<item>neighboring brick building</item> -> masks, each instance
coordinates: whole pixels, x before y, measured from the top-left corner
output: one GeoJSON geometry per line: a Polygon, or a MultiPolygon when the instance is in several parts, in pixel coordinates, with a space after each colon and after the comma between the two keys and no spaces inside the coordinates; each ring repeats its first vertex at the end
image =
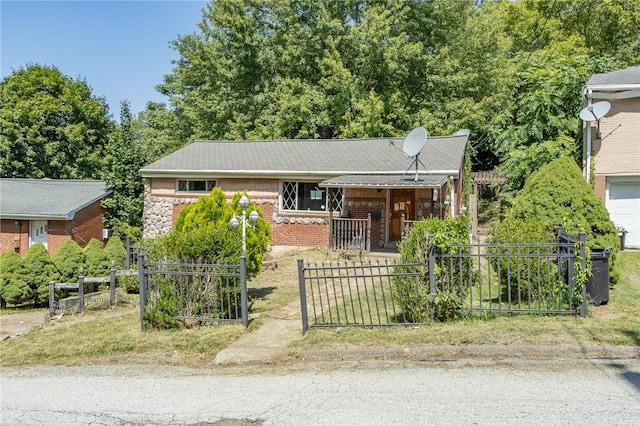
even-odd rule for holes
{"type": "Polygon", "coordinates": [[[103,241],[103,218],[104,210],[100,204],[101,200],[110,195],[112,191],[104,181],[70,180],[0,179],[0,253],[10,250],[14,250],[24,257],[29,247],[34,243],[43,242],[52,256],[64,241],[71,239],[83,247],[93,238],[103,241]]]}
{"type": "Polygon", "coordinates": [[[627,231],[625,246],[629,247],[640,248],[640,65],[607,73],[593,75],[583,89],[584,107],[604,101],[610,103],[610,108],[598,122],[594,119],[585,123],[584,132],[584,174],[594,185],[594,191],[604,202],[609,212],[611,220],[617,225],[624,227],[627,231]]]}
{"type": "Polygon", "coordinates": [[[469,132],[462,131],[450,136],[430,137],[418,147],[419,161],[403,152],[403,139],[385,138],[369,139],[249,141],[196,141],[140,170],[145,178],[144,237],[153,237],[170,232],[182,209],[216,187],[221,188],[230,201],[235,193],[246,191],[251,201],[259,205],[264,217],[271,225],[273,245],[327,247],[339,237],[341,226],[353,227],[366,222],[361,232],[366,232],[371,248],[395,245],[402,235],[401,222],[458,214],[462,206],[461,198],[464,158],[469,132]]]}

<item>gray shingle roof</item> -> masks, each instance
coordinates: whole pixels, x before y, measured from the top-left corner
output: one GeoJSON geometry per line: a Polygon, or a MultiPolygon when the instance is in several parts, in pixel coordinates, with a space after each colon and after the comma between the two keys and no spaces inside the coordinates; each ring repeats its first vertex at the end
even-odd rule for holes
{"type": "Polygon", "coordinates": [[[104,181],[78,180],[66,180],[6,179],[2,178],[0,182],[0,217],[14,219],[72,220],[77,211],[109,195],[112,191],[104,181]]]}
{"type": "Polygon", "coordinates": [[[595,74],[591,77],[587,83],[587,86],[594,85],[619,85],[640,84],[640,65],[638,66],[634,66],[612,72],[595,74]]]}
{"type": "MultiPolygon", "coordinates": [[[[412,164],[413,158],[407,156],[400,150],[404,139],[390,138],[373,139],[292,140],[258,141],[196,141],[165,157],[143,168],[141,173],[146,177],[176,177],[188,175],[200,175],[250,177],[261,177],[265,176],[282,177],[297,175],[321,176],[328,178],[341,175],[362,174],[403,174],[412,164]]],[[[462,166],[468,135],[456,135],[441,137],[429,137],[419,157],[425,167],[420,166],[421,172],[439,173],[456,174],[462,166]]]]}
{"type": "Polygon", "coordinates": [[[415,169],[409,171],[404,175],[344,175],[328,179],[320,183],[319,187],[381,187],[423,188],[425,187],[440,188],[447,180],[447,175],[437,175],[421,174],[415,182],[415,169]]]}

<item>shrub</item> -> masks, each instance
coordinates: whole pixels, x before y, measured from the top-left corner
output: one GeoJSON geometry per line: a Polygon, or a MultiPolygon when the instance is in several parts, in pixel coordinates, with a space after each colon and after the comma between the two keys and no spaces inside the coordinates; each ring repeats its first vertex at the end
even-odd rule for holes
{"type": "MultiPolygon", "coordinates": [[[[154,250],[155,254],[174,259],[237,263],[239,258],[242,254],[242,238],[240,230],[231,231],[229,223],[233,215],[240,216],[242,210],[239,204],[242,193],[235,194],[232,200],[231,205],[227,204],[225,196],[221,189],[215,187],[209,196],[200,197],[197,202],[184,208],[176,221],[175,230],[167,236],[159,239],[158,245],[154,250]]],[[[252,210],[258,211],[259,219],[255,227],[247,227],[246,244],[247,248],[246,259],[248,276],[254,276],[262,270],[262,257],[265,252],[270,241],[270,227],[262,218],[262,212],[252,201],[247,208],[247,217],[252,210]]]]}
{"type": "Polygon", "coordinates": [[[0,255],[0,305],[2,308],[6,307],[6,302],[14,305],[21,304],[33,298],[33,292],[28,283],[22,278],[23,272],[23,259],[14,251],[8,251],[0,255]]]}
{"type": "Polygon", "coordinates": [[[120,238],[116,236],[112,236],[104,247],[104,252],[107,259],[110,265],[113,261],[116,268],[121,270],[125,268],[126,262],[126,255],[127,257],[126,249],[120,238]]]}
{"type": "Polygon", "coordinates": [[[612,251],[609,261],[610,273],[610,281],[614,284],[618,281],[619,273],[615,266],[620,244],[616,229],[601,199],[595,195],[592,188],[583,178],[580,169],[574,160],[569,157],[563,157],[553,161],[532,174],[527,180],[524,187],[515,198],[510,213],[510,217],[539,223],[549,232],[553,232],[561,225],[567,233],[576,235],[580,232],[585,232],[587,237],[587,246],[591,249],[598,248],[603,249],[611,247],[612,251]]]}
{"type": "Polygon", "coordinates": [[[497,272],[501,283],[504,300],[509,302],[519,300],[543,302],[545,306],[550,307],[550,302],[554,291],[560,287],[557,278],[558,270],[556,265],[548,259],[542,259],[539,264],[534,257],[534,263],[531,262],[533,255],[538,256],[542,254],[539,244],[555,242],[554,234],[539,222],[525,220],[513,218],[507,218],[492,230],[491,235],[487,241],[490,245],[490,260],[493,270],[497,272]],[[551,280],[551,285],[547,284],[547,280],[551,280]],[[543,281],[546,285],[540,285],[543,281]]]}
{"type": "Polygon", "coordinates": [[[49,281],[59,281],[60,276],[45,246],[41,243],[36,243],[29,248],[24,260],[24,272],[23,279],[29,286],[33,292],[34,301],[36,305],[41,305],[48,302],[49,286],[49,281]]]}
{"type": "Polygon", "coordinates": [[[93,237],[84,249],[85,257],[84,277],[103,277],[109,275],[111,266],[103,247],[102,243],[93,237]]]}
{"type": "Polygon", "coordinates": [[[83,249],[73,240],[65,240],[52,258],[53,261],[60,275],[60,280],[64,282],[77,282],[80,269],[84,264],[84,259],[85,257],[83,249]]]}
{"type": "Polygon", "coordinates": [[[443,220],[434,218],[421,221],[412,228],[409,234],[399,247],[401,258],[401,263],[418,263],[424,265],[423,272],[417,287],[404,287],[396,286],[396,298],[402,303],[405,314],[413,322],[422,322],[429,318],[432,310],[436,320],[444,321],[459,317],[461,305],[460,292],[465,292],[466,288],[460,289],[458,283],[469,284],[469,276],[472,272],[467,262],[446,264],[446,273],[443,273],[442,265],[436,265],[435,272],[437,289],[435,295],[435,304],[431,307],[431,300],[428,265],[429,248],[428,235],[433,235],[432,241],[436,256],[447,253],[456,254],[462,250],[468,252],[468,248],[453,247],[456,245],[468,243],[469,228],[467,216],[460,216],[456,218],[448,218],[443,220]]]}

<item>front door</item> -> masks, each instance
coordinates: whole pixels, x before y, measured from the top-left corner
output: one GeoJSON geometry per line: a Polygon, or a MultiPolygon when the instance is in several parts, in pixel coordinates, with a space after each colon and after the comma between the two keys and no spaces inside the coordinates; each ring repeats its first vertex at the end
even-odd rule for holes
{"type": "Polygon", "coordinates": [[[392,189],[390,197],[390,207],[389,205],[390,217],[389,241],[399,241],[402,236],[402,230],[401,226],[402,216],[403,214],[405,220],[414,220],[414,207],[415,189],[392,189]]]}
{"type": "Polygon", "coordinates": [[[30,222],[30,246],[37,243],[43,243],[46,248],[47,246],[47,221],[40,221],[36,220],[30,222]]]}

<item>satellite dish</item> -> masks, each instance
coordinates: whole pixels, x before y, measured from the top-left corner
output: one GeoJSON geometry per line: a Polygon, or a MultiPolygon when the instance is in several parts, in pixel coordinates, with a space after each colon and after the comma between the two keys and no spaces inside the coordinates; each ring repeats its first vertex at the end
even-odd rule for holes
{"type": "Polygon", "coordinates": [[[427,131],[422,127],[417,127],[410,132],[404,140],[402,150],[406,155],[414,158],[413,162],[405,172],[405,175],[415,164],[415,173],[414,182],[418,182],[419,178],[418,167],[419,164],[426,168],[419,158],[419,155],[425,144],[427,139],[427,131]]]}
{"type": "Polygon", "coordinates": [[[461,129],[452,136],[469,136],[470,134],[470,130],[468,129],[461,129]]]}
{"type": "Polygon", "coordinates": [[[418,155],[424,146],[426,142],[427,135],[426,130],[422,127],[417,127],[411,131],[405,139],[403,144],[402,151],[407,155],[412,157],[418,155]]]}
{"type": "Polygon", "coordinates": [[[580,115],[579,113],[581,119],[587,122],[595,121],[599,122],[600,118],[601,118],[609,112],[611,106],[609,102],[605,101],[601,101],[588,106],[581,110],[580,115]]]}

